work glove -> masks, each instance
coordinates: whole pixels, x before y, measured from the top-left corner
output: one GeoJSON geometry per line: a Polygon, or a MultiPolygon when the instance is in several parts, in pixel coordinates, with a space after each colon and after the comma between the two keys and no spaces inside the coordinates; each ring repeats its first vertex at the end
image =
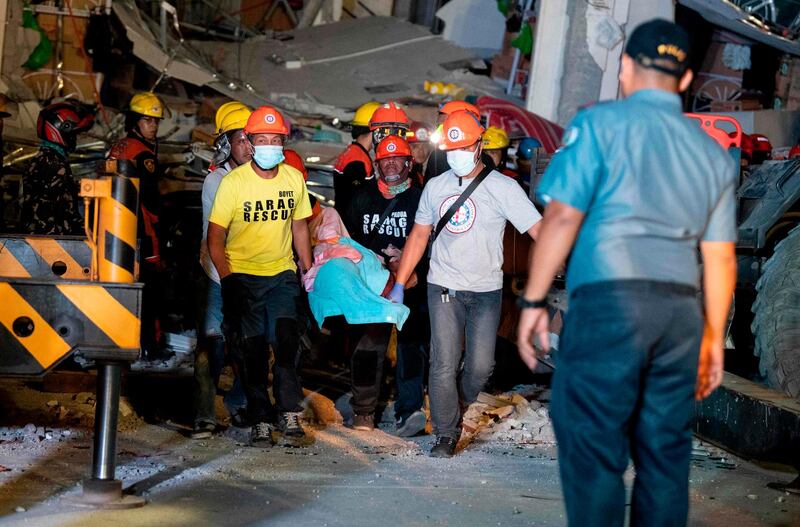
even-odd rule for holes
{"type": "Polygon", "coordinates": [[[404,292],[405,286],[399,283],[395,283],[392,288],[387,295],[387,299],[394,303],[402,304],[404,300],[404,292]]]}

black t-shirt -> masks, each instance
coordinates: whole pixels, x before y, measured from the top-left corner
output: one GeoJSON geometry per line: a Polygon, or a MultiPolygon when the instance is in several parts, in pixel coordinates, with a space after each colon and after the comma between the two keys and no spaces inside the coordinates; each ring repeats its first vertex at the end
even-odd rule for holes
{"type": "Polygon", "coordinates": [[[446,159],[446,152],[435,148],[428,160],[424,176],[425,185],[432,178],[440,175],[450,169],[446,159]]]}
{"type": "Polygon", "coordinates": [[[376,180],[372,179],[360,188],[353,197],[344,219],[346,225],[353,239],[370,249],[381,257],[386,256],[381,251],[391,244],[400,249],[404,247],[406,239],[411,231],[421,195],[421,190],[413,185],[407,190],[396,197],[397,201],[392,211],[380,226],[375,225],[391,201],[383,196],[378,189],[376,180]],[[369,235],[373,227],[378,230],[373,235],[369,235]]]}

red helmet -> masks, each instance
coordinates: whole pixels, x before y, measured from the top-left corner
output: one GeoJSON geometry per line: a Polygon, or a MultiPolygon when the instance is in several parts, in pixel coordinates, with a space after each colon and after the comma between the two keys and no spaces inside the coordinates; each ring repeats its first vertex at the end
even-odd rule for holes
{"type": "Polygon", "coordinates": [[[771,158],[772,150],[772,146],[768,138],[762,134],[742,134],[742,141],[741,145],[742,157],[754,164],[758,164],[762,163],[766,160],[771,158]]]}
{"type": "Polygon", "coordinates": [[[399,128],[407,130],[410,124],[410,121],[405,111],[391,100],[389,103],[383,105],[375,110],[370,120],[370,129],[374,131],[379,128],[399,128]]]}
{"type": "Polygon", "coordinates": [[[792,147],[789,153],[788,157],[789,159],[793,159],[797,157],[800,157],[800,144],[796,144],[796,145],[792,147]]]}
{"type": "Polygon", "coordinates": [[[433,131],[427,124],[419,121],[413,121],[410,126],[410,129],[406,138],[409,144],[410,143],[430,142],[433,131]]]}
{"type": "Polygon", "coordinates": [[[377,145],[375,158],[378,160],[391,157],[411,157],[412,153],[407,141],[399,136],[391,135],[386,137],[377,145]]]}
{"type": "Polygon", "coordinates": [[[94,115],[87,106],[75,101],[67,101],[46,106],[39,114],[37,122],[37,136],[41,139],[60,145],[71,151],[75,148],[77,135],[90,129],[94,122],[94,115]]]}

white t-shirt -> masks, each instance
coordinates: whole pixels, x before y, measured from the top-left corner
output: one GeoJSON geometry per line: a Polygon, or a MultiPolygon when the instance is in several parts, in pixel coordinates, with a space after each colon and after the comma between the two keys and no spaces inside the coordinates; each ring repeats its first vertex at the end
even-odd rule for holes
{"type": "Polygon", "coordinates": [[[226,164],[209,173],[204,180],[201,197],[202,205],[203,232],[203,237],[200,248],[200,264],[210,279],[218,283],[221,281],[208,251],[207,242],[207,234],[209,219],[217,191],[223,178],[232,168],[227,162],[226,164]]]}
{"type": "MultiPolygon", "coordinates": [[[[428,282],[457,291],[486,292],[502,289],[503,237],[507,220],[520,232],[524,233],[541,220],[541,216],[517,182],[496,171],[492,171],[450,220],[434,243],[431,256],[428,282]]],[[[460,187],[458,177],[449,170],[439,176],[432,178],[424,188],[415,219],[416,223],[435,227],[440,219],[473,180],[463,180],[460,187]]]]}

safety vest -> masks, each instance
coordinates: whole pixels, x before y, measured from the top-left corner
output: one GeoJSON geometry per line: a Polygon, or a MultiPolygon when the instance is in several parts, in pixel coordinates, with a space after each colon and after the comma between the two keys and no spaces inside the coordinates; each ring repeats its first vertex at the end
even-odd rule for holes
{"type": "Polygon", "coordinates": [[[373,162],[368,152],[360,144],[353,142],[339,155],[334,166],[334,169],[337,173],[342,174],[346,166],[353,162],[360,162],[364,164],[365,169],[368,179],[372,177],[373,169],[373,162]]]}

